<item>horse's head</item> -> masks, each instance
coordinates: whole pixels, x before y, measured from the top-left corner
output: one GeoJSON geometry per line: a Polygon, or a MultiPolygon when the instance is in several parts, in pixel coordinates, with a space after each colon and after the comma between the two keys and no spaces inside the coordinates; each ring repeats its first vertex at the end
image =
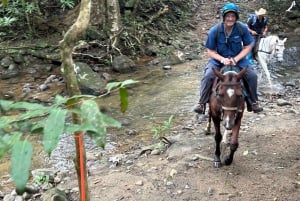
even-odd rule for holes
{"type": "Polygon", "coordinates": [[[236,123],[237,125],[238,115],[242,113],[244,109],[244,102],[241,84],[241,80],[247,69],[245,67],[242,71],[238,72],[229,70],[224,73],[222,73],[214,68],[214,71],[216,75],[220,80],[220,81],[217,88],[216,94],[218,101],[221,106],[222,119],[224,120],[224,125],[227,130],[231,130],[236,123]]]}
{"type": "Polygon", "coordinates": [[[287,39],[288,38],[285,38],[282,40],[278,38],[276,38],[276,40],[274,42],[274,47],[275,45],[273,52],[272,51],[273,56],[278,60],[276,61],[282,62],[283,60],[283,56],[285,48],[285,46],[284,45],[287,39]]]}

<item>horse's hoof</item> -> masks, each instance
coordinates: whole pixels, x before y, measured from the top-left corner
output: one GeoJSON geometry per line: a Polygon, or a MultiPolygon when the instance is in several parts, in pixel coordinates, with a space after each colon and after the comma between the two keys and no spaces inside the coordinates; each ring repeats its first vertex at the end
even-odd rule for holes
{"type": "Polygon", "coordinates": [[[216,168],[220,168],[221,166],[221,161],[220,156],[216,155],[215,154],[214,161],[214,167],[216,168]]]}
{"type": "Polygon", "coordinates": [[[233,160],[234,159],[232,159],[229,157],[225,157],[224,164],[228,166],[228,165],[232,165],[231,164],[233,160]]]}
{"type": "Polygon", "coordinates": [[[205,129],[204,132],[205,135],[211,135],[213,133],[209,130],[205,129]]]}
{"type": "Polygon", "coordinates": [[[215,169],[216,168],[220,168],[221,166],[221,162],[219,161],[215,161],[214,164],[215,169]]]}

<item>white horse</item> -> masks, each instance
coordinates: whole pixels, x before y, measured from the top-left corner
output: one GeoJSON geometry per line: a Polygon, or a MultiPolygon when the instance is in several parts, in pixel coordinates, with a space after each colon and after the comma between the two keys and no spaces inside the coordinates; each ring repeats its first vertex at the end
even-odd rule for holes
{"type": "Polygon", "coordinates": [[[282,62],[283,60],[284,49],[285,49],[284,43],[286,42],[287,38],[282,39],[284,40],[279,39],[279,37],[275,35],[271,35],[264,38],[261,38],[259,44],[256,57],[259,63],[262,67],[266,75],[270,85],[271,87],[271,79],[270,74],[267,67],[271,62],[274,57],[277,61],[282,62]]]}

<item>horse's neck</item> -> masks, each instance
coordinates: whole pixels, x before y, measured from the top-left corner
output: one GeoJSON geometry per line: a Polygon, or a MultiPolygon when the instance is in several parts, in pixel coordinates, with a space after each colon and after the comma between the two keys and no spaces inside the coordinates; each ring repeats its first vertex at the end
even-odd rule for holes
{"type": "Polygon", "coordinates": [[[269,36],[265,38],[260,39],[262,40],[261,41],[259,49],[266,52],[270,52],[270,53],[274,50],[276,45],[276,40],[279,38],[276,36],[269,36]]]}

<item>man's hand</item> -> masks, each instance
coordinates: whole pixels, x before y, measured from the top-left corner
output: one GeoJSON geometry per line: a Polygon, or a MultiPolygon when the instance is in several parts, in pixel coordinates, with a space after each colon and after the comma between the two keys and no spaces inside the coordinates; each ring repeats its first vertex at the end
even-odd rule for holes
{"type": "Polygon", "coordinates": [[[221,63],[225,65],[225,66],[234,65],[234,67],[237,63],[235,59],[233,58],[223,58],[221,61],[221,63]]]}
{"type": "Polygon", "coordinates": [[[258,35],[256,31],[251,30],[251,32],[249,32],[253,35],[258,35]]]}
{"type": "Polygon", "coordinates": [[[231,65],[237,66],[235,65],[237,65],[237,62],[234,58],[230,58],[231,65]]]}

